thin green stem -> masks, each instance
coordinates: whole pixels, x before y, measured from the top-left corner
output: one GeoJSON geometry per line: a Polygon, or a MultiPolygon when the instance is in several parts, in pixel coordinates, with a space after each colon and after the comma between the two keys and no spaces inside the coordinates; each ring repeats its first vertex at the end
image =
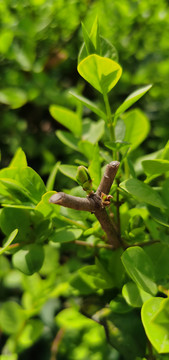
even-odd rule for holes
{"type": "Polygon", "coordinates": [[[115,137],[114,128],[112,120],[112,115],[110,106],[108,96],[107,94],[103,94],[104,101],[106,110],[107,118],[107,125],[110,130],[110,136],[112,141],[115,141],[115,137]]]}

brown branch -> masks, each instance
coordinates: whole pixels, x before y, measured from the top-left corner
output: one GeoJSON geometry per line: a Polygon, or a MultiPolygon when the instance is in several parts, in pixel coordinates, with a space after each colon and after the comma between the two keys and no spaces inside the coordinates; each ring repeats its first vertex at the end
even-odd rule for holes
{"type": "Polygon", "coordinates": [[[56,336],[53,341],[52,343],[51,350],[51,356],[50,360],[56,360],[57,358],[58,349],[64,335],[65,331],[65,329],[63,328],[61,328],[56,335],[56,336]]]}
{"type": "Polygon", "coordinates": [[[114,161],[110,163],[106,166],[106,168],[105,172],[102,178],[99,186],[96,192],[100,197],[102,192],[103,193],[107,195],[109,194],[110,190],[111,187],[115,177],[120,164],[118,161],[114,161]]]}
{"type": "Polygon", "coordinates": [[[95,203],[92,198],[86,197],[88,198],[83,198],[72,196],[62,192],[58,192],[57,194],[52,195],[50,199],[49,200],[50,203],[57,204],[65,207],[83,211],[94,212],[95,208],[95,203]]]}
{"type": "Polygon", "coordinates": [[[102,228],[106,234],[108,239],[110,243],[114,248],[118,248],[119,246],[119,242],[117,234],[108,216],[107,212],[105,208],[103,208],[95,211],[95,215],[97,219],[100,223],[102,228]]]}
{"type": "Polygon", "coordinates": [[[109,242],[113,248],[119,248],[120,244],[116,231],[106,211],[105,206],[111,202],[108,196],[106,200],[104,197],[104,194],[108,195],[119,166],[119,161],[114,161],[107,165],[104,175],[96,192],[97,193],[92,193],[85,198],[82,198],[69,195],[62,192],[53,195],[49,200],[50,203],[56,204],[77,210],[88,211],[94,213],[96,217],[100,223],[102,228],[106,234],[109,242]]]}

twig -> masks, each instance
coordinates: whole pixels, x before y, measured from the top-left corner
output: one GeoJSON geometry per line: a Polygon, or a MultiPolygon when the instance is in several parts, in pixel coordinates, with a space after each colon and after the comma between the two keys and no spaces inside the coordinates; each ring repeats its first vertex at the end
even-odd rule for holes
{"type": "Polygon", "coordinates": [[[92,193],[85,198],[75,197],[62,192],[57,193],[52,196],[49,200],[49,202],[55,204],[70,208],[77,210],[88,211],[95,214],[96,217],[100,223],[102,228],[106,234],[109,242],[113,248],[118,248],[120,245],[119,239],[116,231],[109,217],[105,208],[110,202],[110,196],[108,196],[111,186],[113,182],[119,166],[119,161],[114,161],[106,166],[106,169],[102,179],[96,193],[92,193]]]}
{"type": "Polygon", "coordinates": [[[84,241],[78,240],[74,240],[73,242],[78,245],[87,247],[96,248],[101,248],[99,249],[103,248],[111,250],[115,249],[114,248],[111,244],[92,244],[84,241]]]}
{"type": "Polygon", "coordinates": [[[94,212],[95,208],[95,203],[92,198],[86,197],[88,198],[83,198],[72,196],[62,192],[58,192],[57,194],[52,195],[52,196],[49,201],[52,203],[60,205],[65,207],[70,208],[77,210],[83,211],[94,212]]]}
{"type": "Polygon", "coordinates": [[[65,332],[65,329],[63,328],[61,328],[56,335],[56,336],[53,341],[52,343],[51,350],[51,356],[50,360],[55,360],[57,359],[57,355],[60,342],[61,342],[65,332]]]}
{"type": "Polygon", "coordinates": [[[138,246],[142,247],[150,245],[157,243],[160,243],[160,240],[151,240],[149,241],[136,243],[130,246],[138,246]]]}
{"type": "Polygon", "coordinates": [[[147,341],[147,346],[149,354],[148,353],[147,360],[156,360],[156,358],[153,354],[153,349],[152,345],[149,340],[148,338],[147,341]]]}
{"type": "Polygon", "coordinates": [[[108,195],[110,191],[110,189],[112,185],[118,169],[120,164],[118,161],[114,161],[110,163],[106,166],[106,168],[105,172],[102,178],[99,186],[96,192],[97,194],[97,195],[101,196],[101,193],[108,195]]]}

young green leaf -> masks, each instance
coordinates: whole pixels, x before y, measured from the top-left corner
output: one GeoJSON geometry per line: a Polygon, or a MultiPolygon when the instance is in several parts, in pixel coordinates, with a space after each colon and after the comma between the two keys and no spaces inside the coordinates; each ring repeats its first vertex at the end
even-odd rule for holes
{"type": "Polygon", "coordinates": [[[93,155],[90,165],[88,169],[90,174],[95,188],[97,188],[100,182],[101,178],[101,166],[99,152],[99,146],[96,144],[94,148],[93,155]]]}
{"type": "Polygon", "coordinates": [[[26,319],[26,316],[24,311],[18,303],[13,301],[7,301],[1,305],[0,312],[0,327],[2,331],[6,334],[10,334],[9,335],[18,333],[22,328],[26,319]]]}
{"type": "Polygon", "coordinates": [[[79,331],[80,330],[84,328],[90,329],[90,327],[93,327],[93,320],[90,319],[83,315],[74,308],[69,308],[62,310],[56,317],[56,322],[59,327],[72,330],[75,329],[79,331]]]}
{"type": "Polygon", "coordinates": [[[76,94],[74,91],[70,91],[70,94],[83,104],[85,106],[95,113],[101,118],[105,120],[106,118],[106,114],[93,102],[84,97],[84,96],[76,94]]]}
{"type": "Polygon", "coordinates": [[[78,146],[79,150],[87,159],[91,160],[93,157],[94,148],[94,144],[93,144],[90,142],[86,140],[81,140],[80,142],[79,140],[78,146]]]}
{"type": "Polygon", "coordinates": [[[149,340],[157,351],[157,352],[161,354],[161,353],[164,354],[169,352],[169,327],[168,323],[169,311],[169,303],[168,299],[160,298],[162,297],[158,297],[156,298],[152,298],[145,302],[143,305],[142,309],[141,314],[143,325],[145,329],[146,334],[149,340]]]}
{"type": "Polygon", "coordinates": [[[126,128],[125,132],[125,136],[123,140],[128,142],[131,143],[130,150],[128,151],[131,151],[138,147],[145,139],[147,136],[150,128],[149,121],[145,114],[140,110],[139,109],[135,109],[128,112],[122,116],[122,118],[125,124],[126,128]]]}
{"type": "Polygon", "coordinates": [[[150,206],[149,204],[148,209],[150,213],[150,214],[155,221],[160,224],[164,226],[169,227],[169,220],[167,215],[169,214],[162,212],[162,210],[156,207],[150,206]]]}
{"type": "Polygon", "coordinates": [[[96,16],[95,20],[94,20],[90,34],[90,38],[92,42],[93,43],[96,50],[97,54],[100,54],[100,35],[99,26],[98,17],[96,16]]]}
{"type": "Polygon", "coordinates": [[[27,165],[27,161],[26,156],[24,152],[21,148],[18,148],[11,162],[10,163],[9,167],[17,167],[21,168],[22,167],[26,167],[27,165]]]}
{"type": "Polygon", "coordinates": [[[83,122],[83,132],[82,130],[83,135],[82,136],[83,140],[86,140],[93,144],[96,144],[102,137],[104,133],[104,130],[105,124],[104,120],[100,120],[96,122],[94,122],[89,119],[85,119],[83,122]]]}
{"type": "Polygon", "coordinates": [[[78,136],[81,135],[81,120],[79,116],[73,111],[63,107],[55,105],[51,105],[49,109],[50,113],[54,119],[70,130],[73,134],[78,135],[78,136]]]}
{"type": "Polygon", "coordinates": [[[14,267],[21,271],[22,272],[27,275],[31,275],[38,271],[39,271],[42,266],[44,259],[44,253],[42,245],[32,244],[23,246],[19,251],[18,251],[13,255],[12,260],[14,267]]]}
{"type": "Polygon", "coordinates": [[[78,67],[78,71],[83,78],[87,81],[95,88],[100,92],[103,94],[107,94],[116,84],[121,76],[122,72],[122,69],[120,65],[114,61],[110,59],[99,56],[95,54],[92,54],[87,57],[79,63],[78,67]]]}
{"type": "Polygon", "coordinates": [[[77,167],[78,166],[68,165],[59,165],[59,170],[61,173],[75,181],[76,181],[77,167]]]}
{"type": "Polygon", "coordinates": [[[115,113],[115,117],[117,117],[121,114],[123,113],[136,102],[152,87],[152,85],[148,85],[144,87],[143,87],[140,89],[135,91],[128,96],[125,100],[118,108],[115,113]]]}
{"type": "Polygon", "coordinates": [[[81,236],[83,231],[80,229],[75,228],[68,226],[66,226],[66,227],[58,229],[59,230],[54,231],[52,235],[50,237],[50,241],[54,242],[59,243],[71,242],[77,239],[81,236]]]}
{"type": "Polygon", "coordinates": [[[130,179],[123,181],[125,182],[120,183],[120,188],[121,188],[136,198],[138,201],[147,203],[148,204],[165,209],[166,207],[161,197],[157,192],[157,191],[152,188],[148,185],[137,179],[136,179],[132,178],[134,179],[130,179]]]}
{"type": "Polygon", "coordinates": [[[41,320],[37,319],[29,319],[26,324],[23,330],[18,338],[18,342],[22,349],[30,347],[35,343],[42,334],[42,333],[44,326],[41,320]]]}
{"type": "Polygon", "coordinates": [[[58,170],[60,163],[61,162],[57,162],[54,166],[48,178],[46,185],[46,190],[48,191],[52,191],[54,186],[55,180],[58,170]]]}
{"type": "Polygon", "coordinates": [[[145,172],[147,174],[151,176],[158,176],[165,173],[165,172],[169,171],[169,162],[168,160],[158,159],[155,159],[151,160],[146,160],[142,161],[142,165],[145,172]]]}
{"type": "Polygon", "coordinates": [[[56,134],[59,139],[62,143],[76,151],[80,151],[78,149],[78,141],[79,141],[73,134],[66,131],[63,131],[59,130],[55,132],[57,133],[56,134]]]}
{"type": "Polygon", "coordinates": [[[143,249],[137,246],[129,248],[122,254],[122,262],[127,272],[133,281],[146,292],[150,294],[155,295],[157,291],[157,287],[154,281],[155,276],[154,274],[153,263],[152,263],[150,258],[149,257],[143,249]]]}
{"type": "Polygon", "coordinates": [[[15,229],[7,238],[5,242],[6,243],[4,243],[2,248],[0,248],[0,255],[1,255],[6,251],[7,251],[10,244],[12,243],[16,236],[18,232],[18,229],[15,229]]]}
{"type": "Polygon", "coordinates": [[[133,307],[141,307],[145,301],[146,301],[151,298],[152,298],[152,294],[151,296],[148,292],[146,292],[138,286],[137,285],[137,284],[133,282],[129,282],[125,284],[122,289],[122,294],[128,304],[133,307]]]}
{"type": "Polygon", "coordinates": [[[95,52],[95,47],[85,27],[83,23],[82,22],[82,26],[83,36],[87,52],[87,55],[89,55],[95,52]]]}
{"type": "Polygon", "coordinates": [[[155,276],[157,284],[162,284],[168,283],[169,265],[169,260],[168,262],[169,256],[169,249],[168,244],[162,243],[156,243],[149,246],[145,247],[145,250],[151,259],[154,265],[154,268],[155,276]]]}
{"type": "Polygon", "coordinates": [[[18,188],[24,190],[25,195],[27,194],[29,198],[34,203],[35,203],[39,202],[42,196],[46,191],[46,189],[42,179],[41,178],[32,168],[28,167],[20,168],[15,168],[11,167],[9,168],[5,168],[0,171],[0,179],[4,179],[2,178],[8,179],[8,187],[13,185],[19,183],[18,188]]]}
{"type": "Polygon", "coordinates": [[[27,96],[25,91],[19,88],[13,88],[8,87],[0,90],[0,103],[2,103],[8,105],[13,109],[16,109],[22,107],[27,101],[27,96]]]}
{"type": "Polygon", "coordinates": [[[78,272],[84,282],[94,289],[107,289],[112,287],[112,283],[109,282],[111,281],[107,281],[96,265],[87,265],[89,266],[82,267],[78,272]]]}
{"type": "Polygon", "coordinates": [[[49,202],[50,197],[56,193],[55,191],[49,191],[43,195],[41,200],[37,205],[35,209],[39,212],[45,217],[49,217],[50,219],[54,217],[54,216],[58,216],[59,211],[60,213],[60,208],[54,204],[50,203],[49,202]]]}

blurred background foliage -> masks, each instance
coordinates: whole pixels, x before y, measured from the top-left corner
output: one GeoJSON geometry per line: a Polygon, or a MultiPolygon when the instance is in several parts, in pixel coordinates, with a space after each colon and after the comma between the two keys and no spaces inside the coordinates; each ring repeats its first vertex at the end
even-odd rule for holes
{"type": "MultiPolygon", "coordinates": [[[[1,167],[7,166],[17,148],[22,147],[27,156],[29,165],[33,168],[46,180],[51,170],[57,161],[73,164],[72,150],[64,146],[56,136],[55,131],[62,128],[51,116],[48,109],[50,104],[59,104],[73,109],[76,105],[75,100],[69,95],[69,90],[75,88],[87,95],[88,98],[99,100],[98,93],[85,84],[77,72],[77,57],[82,41],[81,20],[90,31],[94,18],[98,16],[102,35],[110,40],[118,50],[119,61],[123,68],[123,76],[111,94],[110,100],[112,107],[117,108],[127,95],[142,85],[153,83],[153,88],[139,103],[139,107],[144,109],[151,122],[151,130],[147,139],[135,154],[139,156],[158,150],[166,144],[168,137],[168,122],[169,104],[168,100],[169,78],[169,68],[168,64],[169,44],[168,40],[169,26],[169,9],[167,1],[147,0],[39,0],[0,0],[0,98],[1,118],[0,123],[1,167]]],[[[64,335],[64,340],[60,346],[59,359],[94,360],[116,360],[118,356],[117,352],[107,344],[104,333],[97,324],[87,325],[88,332],[80,318],[77,322],[76,313],[64,315],[55,321],[54,316],[62,307],[62,297],[74,305],[75,300],[70,298],[70,289],[68,285],[69,273],[74,272],[79,265],[76,253],[73,250],[68,262],[66,256],[61,261],[63,265],[60,270],[56,265],[59,261],[58,248],[54,249],[49,246],[46,250],[48,254],[48,264],[51,268],[42,268],[41,273],[28,277],[11,268],[10,262],[4,257],[0,258],[1,303],[8,298],[14,300],[21,299],[21,305],[30,310],[33,306],[35,319],[30,321],[29,328],[19,342],[19,348],[14,350],[20,352],[19,360],[33,358],[47,360],[51,353],[51,343],[58,330],[65,325],[64,321],[71,322],[71,327],[64,335]],[[34,332],[35,328],[35,340],[40,339],[33,347],[29,348],[34,332]],[[36,315],[40,313],[39,318],[44,322],[44,329],[40,328],[36,315]],[[39,307],[35,308],[38,298],[42,299],[39,307]],[[74,321],[79,327],[71,328],[74,321]]],[[[61,175],[57,179],[57,186],[62,188],[67,185],[65,177],[61,175]]],[[[78,258],[82,259],[86,256],[90,262],[90,250],[84,254],[84,250],[79,250],[78,258]]],[[[2,348],[7,336],[3,335],[1,339],[2,348]]],[[[65,252],[72,252],[67,245],[65,252]]],[[[60,333],[61,339],[64,334],[60,333]]],[[[15,322],[14,318],[11,328],[15,322]]]]}
{"type": "Polygon", "coordinates": [[[166,0],[159,1],[155,0],[146,1],[132,0],[115,1],[109,0],[47,0],[9,0],[0,2],[0,85],[0,100],[1,114],[0,131],[1,137],[2,167],[7,165],[18,146],[21,146],[27,155],[29,164],[43,176],[47,176],[57,160],[68,159],[70,150],[66,149],[56,137],[55,130],[61,127],[51,117],[48,110],[50,104],[54,103],[69,107],[74,107],[74,100],[69,93],[70,89],[76,87],[81,91],[86,92],[88,96],[93,99],[98,95],[86,84],[83,90],[84,84],[77,72],[77,57],[82,41],[81,20],[90,31],[94,19],[97,14],[99,20],[102,34],[110,40],[117,49],[119,56],[119,61],[123,68],[122,78],[111,95],[111,105],[116,108],[128,94],[142,85],[153,83],[153,88],[146,98],[140,101],[140,108],[144,102],[144,108],[152,124],[148,140],[144,144],[144,149],[139,149],[139,155],[143,154],[145,150],[151,152],[159,149],[166,143],[167,135],[169,105],[168,100],[169,76],[168,56],[169,52],[169,44],[167,36],[169,29],[169,8],[166,0]]]}

